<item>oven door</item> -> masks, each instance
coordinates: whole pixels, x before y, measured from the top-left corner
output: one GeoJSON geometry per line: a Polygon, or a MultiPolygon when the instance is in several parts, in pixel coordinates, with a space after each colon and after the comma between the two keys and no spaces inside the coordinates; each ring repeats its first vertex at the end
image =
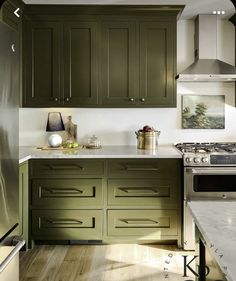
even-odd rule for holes
{"type": "Polygon", "coordinates": [[[184,199],[187,200],[216,199],[214,200],[225,199],[229,199],[236,200],[236,167],[194,167],[188,168],[190,167],[184,169],[184,199]]]}

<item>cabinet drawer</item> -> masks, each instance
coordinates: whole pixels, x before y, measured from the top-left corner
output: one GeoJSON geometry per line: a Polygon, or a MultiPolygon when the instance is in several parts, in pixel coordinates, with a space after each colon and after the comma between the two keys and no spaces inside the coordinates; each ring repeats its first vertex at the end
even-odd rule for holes
{"type": "Polygon", "coordinates": [[[177,210],[108,210],[108,236],[137,236],[143,239],[161,239],[162,236],[168,235],[177,235],[177,210]]]}
{"type": "Polygon", "coordinates": [[[32,177],[43,177],[47,176],[68,177],[72,176],[77,177],[85,175],[103,175],[104,173],[104,163],[103,161],[91,160],[75,160],[67,159],[69,160],[62,159],[59,159],[55,160],[33,160],[31,161],[30,172],[32,177]]]}
{"type": "Polygon", "coordinates": [[[36,179],[32,180],[32,184],[31,195],[33,208],[38,207],[44,207],[52,209],[54,208],[61,209],[77,209],[82,206],[87,206],[91,205],[92,208],[102,205],[103,201],[102,202],[103,196],[102,187],[103,179],[36,179]]]}
{"type": "Polygon", "coordinates": [[[130,205],[135,206],[146,205],[148,206],[153,205],[159,207],[163,206],[164,203],[167,208],[167,204],[177,204],[177,187],[176,181],[171,180],[157,179],[138,179],[140,180],[132,179],[124,179],[120,180],[116,179],[109,179],[108,182],[108,205],[130,205]]]}
{"type": "Polygon", "coordinates": [[[64,239],[68,240],[73,239],[77,240],[81,239],[90,240],[88,239],[101,240],[102,238],[103,212],[102,210],[32,210],[32,238],[41,240],[46,239],[50,240],[51,239],[57,240],[64,239]]]}
{"type": "Polygon", "coordinates": [[[112,160],[108,161],[108,176],[111,177],[121,177],[119,176],[126,177],[138,178],[145,177],[160,178],[167,177],[167,179],[171,173],[171,177],[176,177],[178,165],[178,160],[174,159],[157,159],[153,160],[147,159],[143,159],[139,160],[135,159],[124,159],[120,160],[112,160]]]}

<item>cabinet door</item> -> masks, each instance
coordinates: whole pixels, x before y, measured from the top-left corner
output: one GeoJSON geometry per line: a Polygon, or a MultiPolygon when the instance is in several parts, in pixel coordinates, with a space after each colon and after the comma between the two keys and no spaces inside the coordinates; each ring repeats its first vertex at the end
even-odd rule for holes
{"type": "Polygon", "coordinates": [[[166,209],[167,208],[177,208],[177,185],[175,180],[165,179],[149,179],[148,177],[145,179],[108,179],[108,206],[154,206],[157,208],[163,208],[164,205],[166,209]]]}
{"type": "Polygon", "coordinates": [[[98,40],[97,35],[97,22],[76,22],[72,23],[68,23],[64,24],[64,106],[79,106],[96,105],[98,102],[98,53],[97,44],[98,40]]]}
{"type": "Polygon", "coordinates": [[[154,239],[158,240],[164,238],[165,235],[170,236],[174,236],[178,234],[177,214],[176,210],[138,210],[107,210],[108,232],[108,236],[138,236],[143,239],[154,239]]]}
{"type": "Polygon", "coordinates": [[[24,93],[23,106],[28,107],[43,107],[58,106],[60,95],[60,49],[59,45],[60,37],[60,27],[59,23],[46,21],[34,22],[29,21],[26,25],[26,28],[24,34],[24,53],[25,65],[24,69],[25,75],[25,89],[24,93]]]}
{"type": "Polygon", "coordinates": [[[135,97],[135,30],[135,22],[116,21],[102,22],[102,58],[101,63],[102,71],[101,69],[102,81],[102,105],[105,106],[126,107],[135,106],[136,102],[135,97]]]}
{"type": "Polygon", "coordinates": [[[32,210],[32,238],[36,240],[98,240],[102,240],[103,218],[103,210],[49,210],[45,209],[43,210],[32,210]]]}
{"type": "Polygon", "coordinates": [[[176,106],[176,86],[175,82],[176,54],[175,23],[169,22],[168,21],[164,22],[151,21],[149,22],[140,22],[140,30],[139,34],[140,38],[140,48],[139,52],[140,56],[140,69],[139,74],[140,86],[139,95],[140,105],[157,107],[172,107],[176,106]]]}
{"type": "Polygon", "coordinates": [[[102,179],[32,179],[31,194],[33,209],[46,208],[50,205],[50,209],[75,209],[79,208],[84,207],[94,208],[101,207],[103,203],[103,184],[102,179]]]}

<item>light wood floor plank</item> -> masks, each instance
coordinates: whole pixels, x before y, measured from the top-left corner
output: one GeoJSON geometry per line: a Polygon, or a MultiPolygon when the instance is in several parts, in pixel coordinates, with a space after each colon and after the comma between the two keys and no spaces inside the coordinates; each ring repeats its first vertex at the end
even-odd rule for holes
{"type": "Polygon", "coordinates": [[[20,272],[23,276],[24,274],[24,278],[29,278],[25,280],[30,280],[35,281],[33,280],[38,280],[42,274],[43,271],[49,260],[52,257],[53,253],[53,248],[54,250],[55,246],[50,246],[47,245],[39,247],[39,253],[38,251],[37,256],[34,260],[29,266],[28,270],[24,273],[25,272],[20,272]]]}
{"type": "Polygon", "coordinates": [[[61,280],[57,278],[58,274],[58,272],[65,257],[66,253],[68,250],[69,246],[60,246],[60,245],[55,247],[52,253],[52,258],[49,259],[39,279],[39,281],[52,281],[59,280],[57,281],[61,280]]]}
{"type": "MultiPolygon", "coordinates": [[[[37,246],[33,249],[20,256],[20,281],[167,281],[183,281],[183,254],[193,256],[194,252],[189,252],[180,251],[173,246],[147,245],[125,244],[117,244],[113,245],[78,245],[64,246],[60,245],[56,246],[37,246]]],[[[189,279],[194,280],[194,276],[189,273],[189,279]]]]}
{"type": "Polygon", "coordinates": [[[19,281],[23,281],[25,274],[28,272],[29,268],[34,261],[36,259],[41,248],[42,247],[35,246],[34,249],[29,252],[24,251],[20,252],[20,276],[19,281]]]}

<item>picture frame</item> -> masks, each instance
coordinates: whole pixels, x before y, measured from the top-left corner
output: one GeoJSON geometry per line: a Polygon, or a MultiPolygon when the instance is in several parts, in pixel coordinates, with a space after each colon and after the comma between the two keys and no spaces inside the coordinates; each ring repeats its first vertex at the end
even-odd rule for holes
{"type": "Polygon", "coordinates": [[[182,98],[182,128],[185,129],[225,129],[225,95],[183,95],[182,98]]]}

